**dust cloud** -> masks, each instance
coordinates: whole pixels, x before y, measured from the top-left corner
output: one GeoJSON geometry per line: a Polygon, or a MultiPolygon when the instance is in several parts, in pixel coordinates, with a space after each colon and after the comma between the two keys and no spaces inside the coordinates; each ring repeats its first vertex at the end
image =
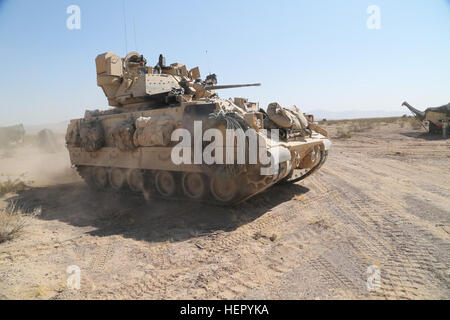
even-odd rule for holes
{"type": "Polygon", "coordinates": [[[64,136],[57,136],[56,148],[50,152],[39,146],[35,136],[26,136],[24,143],[4,147],[0,149],[0,182],[8,179],[13,180],[18,179],[25,182],[31,186],[40,186],[81,181],[75,169],[71,168],[70,159],[64,143],[64,136]]]}

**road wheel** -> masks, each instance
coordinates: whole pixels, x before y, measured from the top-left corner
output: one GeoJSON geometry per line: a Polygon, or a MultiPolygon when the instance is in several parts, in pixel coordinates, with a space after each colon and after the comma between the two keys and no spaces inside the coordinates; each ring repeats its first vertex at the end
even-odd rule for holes
{"type": "Polygon", "coordinates": [[[202,174],[198,173],[184,173],[182,177],[182,187],[184,194],[188,197],[192,199],[199,199],[203,198],[206,193],[207,189],[205,178],[202,174]]]}
{"type": "Polygon", "coordinates": [[[108,173],[105,167],[95,167],[91,169],[92,179],[93,184],[96,188],[103,189],[107,187],[108,183],[108,173]]]}
{"type": "Polygon", "coordinates": [[[238,186],[235,180],[227,176],[219,174],[220,175],[214,175],[211,180],[210,186],[210,190],[214,198],[221,203],[225,203],[230,202],[234,199],[238,192],[238,186]]]}
{"type": "Polygon", "coordinates": [[[172,173],[171,172],[163,171],[158,171],[155,178],[155,183],[157,191],[162,195],[166,197],[169,197],[174,195],[176,191],[176,188],[175,179],[172,173]]]}
{"type": "Polygon", "coordinates": [[[109,172],[109,179],[111,187],[115,190],[120,190],[124,188],[126,184],[126,177],[125,170],[120,168],[112,168],[109,172]]]}
{"type": "Polygon", "coordinates": [[[132,169],[127,172],[127,181],[129,186],[131,190],[135,192],[139,192],[143,191],[144,187],[144,171],[139,169],[132,169]]]}

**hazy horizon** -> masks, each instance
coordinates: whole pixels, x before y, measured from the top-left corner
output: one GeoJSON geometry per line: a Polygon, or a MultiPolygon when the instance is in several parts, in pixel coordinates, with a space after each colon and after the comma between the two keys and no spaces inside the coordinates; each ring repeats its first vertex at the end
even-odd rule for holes
{"type": "MultiPolygon", "coordinates": [[[[315,117],[316,121],[320,121],[324,119],[331,120],[344,120],[349,119],[372,118],[379,118],[401,116],[405,115],[409,116],[413,116],[406,108],[405,110],[407,111],[398,113],[394,112],[383,112],[379,113],[375,112],[358,113],[358,110],[348,111],[344,111],[335,113],[333,112],[321,110],[305,110],[305,113],[312,113],[315,117]]],[[[33,134],[45,128],[53,130],[56,133],[65,133],[68,124],[71,119],[64,119],[59,121],[54,122],[42,123],[22,123],[24,126],[27,132],[33,134]]],[[[20,123],[12,123],[4,126],[19,124],[20,123]]],[[[82,118],[84,114],[83,114],[74,118],[82,118]]]]}

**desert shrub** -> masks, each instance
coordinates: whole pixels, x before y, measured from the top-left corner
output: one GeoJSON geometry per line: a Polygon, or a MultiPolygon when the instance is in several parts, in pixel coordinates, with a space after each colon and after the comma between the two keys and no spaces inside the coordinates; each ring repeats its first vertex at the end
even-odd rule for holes
{"type": "Polygon", "coordinates": [[[350,138],[351,138],[351,131],[341,127],[338,127],[337,130],[335,138],[339,139],[350,138]]]}
{"type": "Polygon", "coordinates": [[[40,209],[35,210],[31,213],[25,213],[19,208],[13,204],[8,207],[0,209],[0,243],[11,240],[17,236],[22,232],[24,227],[29,223],[30,219],[40,214],[40,209]]]}
{"type": "Polygon", "coordinates": [[[375,125],[370,121],[359,121],[357,122],[353,122],[349,127],[349,131],[352,132],[364,132],[374,128],[375,125]]]}
{"type": "Polygon", "coordinates": [[[360,132],[375,128],[379,128],[382,125],[386,125],[390,123],[394,123],[400,119],[400,117],[384,117],[380,118],[365,118],[353,119],[331,120],[327,120],[326,123],[328,125],[333,125],[346,126],[353,127],[350,129],[356,130],[353,132],[360,132]]]}
{"type": "Polygon", "coordinates": [[[27,184],[23,181],[19,179],[12,180],[8,178],[9,179],[3,182],[0,182],[0,196],[2,196],[5,194],[12,192],[22,191],[28,188],[27,184]]]}

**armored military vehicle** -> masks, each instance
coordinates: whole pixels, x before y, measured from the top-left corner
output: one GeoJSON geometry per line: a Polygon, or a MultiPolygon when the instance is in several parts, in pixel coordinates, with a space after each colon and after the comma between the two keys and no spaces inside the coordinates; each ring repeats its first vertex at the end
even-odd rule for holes
{"type": "Polygon", "coordinates": [[[405,101],[401,104],[407,107],[415,116],[420,122],[424,122],[428,127],[428,132],[431,134],[442,134],[445,139],[448,135],[448,128],[450,120],[450,103],[439,107],[434,107],[428,108],[424,111],[421,111],[413,107],[405,101]]]}
{"type": "Polygon", "coordinates": [[[148,66],[145,58],[137,52],[132,52],[122,59],[110,51],[96,57],[97,83],[102,89],[112,109],[86,111],[84,118],[71,120],[67,130],[66,143],[72,164],[87,183],[96,189],[125,190],[172,199],[186,199],[224,204],[235,204],[258,194],[276,183],[303,179],[316,170],[325,162],[331,143],[327,137],[327,132],[310,120],[296,107],[284,108],[277,103],[271,103],[266,110],[259,108],[258,104],[243,98],[220,99],[215,91],[221,89],[260,85],[261,84],[217,85],[217,76],[211,73],[202,81],[198,67],[189,69],[182,63],[166,64],[164,56],[160,55],[155,67],[148,66]]]}

